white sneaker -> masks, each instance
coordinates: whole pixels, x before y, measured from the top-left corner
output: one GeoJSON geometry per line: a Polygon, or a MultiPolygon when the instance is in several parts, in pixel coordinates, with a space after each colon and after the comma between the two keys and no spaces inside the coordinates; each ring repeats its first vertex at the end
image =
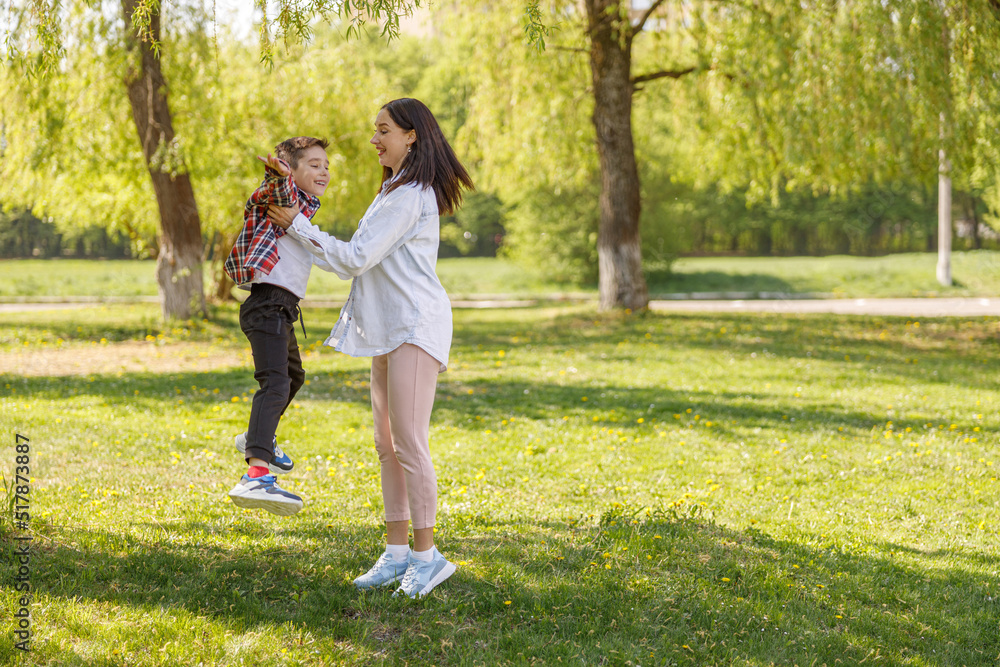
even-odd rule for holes
{"type": "Polygon", "coordinates": [[[446,560],[434,546],[434,553],[431,561],[427,562],[420,561],[414,558],[411,551],[407,568],[400,587],[392,596],[395,597],[404,594],[411,598],[416,598],[427,595],[431,590],[451,576],[456,571],[456,565],[446,560]]]}
{"type": "Polygon", "coordinates": [[[355,579],[353,583],[360,590],[391,584],[403,579],[409,563],[408,559],[400,561],[395,560],[388,552],[383,552],[377,562],[369,571],[355,579]]]}
{"type": "Polygon", "coordinates": [[[263,509],[276,515],[287,516],[297,513],[303,506],[302,499],[298,496],[279,487],[273,475],[267,475],[257,478],[251,478],[245,474],[237,484],[229,493],[233,503],[239,507],[249,509],[263,509]]]}

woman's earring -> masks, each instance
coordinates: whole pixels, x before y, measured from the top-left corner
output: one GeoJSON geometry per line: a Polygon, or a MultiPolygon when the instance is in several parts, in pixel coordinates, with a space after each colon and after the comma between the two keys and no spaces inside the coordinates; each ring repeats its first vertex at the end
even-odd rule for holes
{"type": "Polygon", "coordinates": [[[408,145],[408,149],[407,151],[409,154],[412,150],[412,145],[408,145]]]}

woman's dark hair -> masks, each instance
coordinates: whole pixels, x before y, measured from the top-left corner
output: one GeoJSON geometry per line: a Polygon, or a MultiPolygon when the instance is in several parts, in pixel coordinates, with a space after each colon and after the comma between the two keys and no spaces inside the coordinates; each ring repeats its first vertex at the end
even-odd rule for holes
{"type": "MultiPolygon", "coordinates": [[[[450,215],[461,204],[462,198],[461,188],[474,189],[474,184],[447,141],[431,111],[421,101],[410,98],[400,98],[387,103],[381,108],[386,110],[394,123],[407,132],[414,130],[417,137],[403,163],[399,176],[389,187],[388,192],[406,184],[415,183],[425,186],[430,186],[434,189],[440,215],[450,215]]],[[[383,167],[382,184],[393,177],[391,168],[383,167]]]]}

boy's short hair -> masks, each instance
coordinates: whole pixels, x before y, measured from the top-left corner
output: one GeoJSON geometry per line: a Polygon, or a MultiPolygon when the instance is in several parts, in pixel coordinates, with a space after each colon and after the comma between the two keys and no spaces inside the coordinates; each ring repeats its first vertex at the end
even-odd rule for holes
{"type": "Polygon", "coordinates": [[[293,170],[298,167],[298,160],[304,151],[313,146],[319,146],[325,151],[329,145],[329,141],[317,138],[304,136],[300,136],[287,139],[277,145],[274,150],[276,156],[289,164],[293,170]]]}

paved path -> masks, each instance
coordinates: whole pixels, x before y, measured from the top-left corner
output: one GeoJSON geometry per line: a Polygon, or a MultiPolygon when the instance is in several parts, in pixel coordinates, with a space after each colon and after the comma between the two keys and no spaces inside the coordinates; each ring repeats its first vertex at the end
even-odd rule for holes
{"type": "Polygon", "coordinates": [[[0,303],[0,314],[5,313],[26,312],[30,311],[57,310],[81,308],[91,307],[95,305],[90,303],[0,303]]]}
{"type": "MultiPolygon", "coordinates": [[[[655,300],[650,302],[650,309],[657,311],[810,313],[878,315],[910,317],[963,317],[1000,316],[1000,298],[910,298],[888,299],[879,298],[851,299],[790,299],[695,299],[655,300]]],[[[20,303],[0,303],[0,314],[5,313],[93,307],[95,303],[24,302],[20,303]]],[[[454,301],[455,308],[512,308],[534,306],[545,300],[493,299],[480,301],[454,301]]],[[[305,307],[339,307],[341,303],[307,302],[305,307]]]]}
{"type": "Polygon", "coordinates": [[[1000,298],[864,298],[860,299],[772,299],[750,300],[664,300],[650,302],[650,309],[658,311],[813,313],[879,315],[913,317],[959,317],[1000,316],[1000,298]]]}

